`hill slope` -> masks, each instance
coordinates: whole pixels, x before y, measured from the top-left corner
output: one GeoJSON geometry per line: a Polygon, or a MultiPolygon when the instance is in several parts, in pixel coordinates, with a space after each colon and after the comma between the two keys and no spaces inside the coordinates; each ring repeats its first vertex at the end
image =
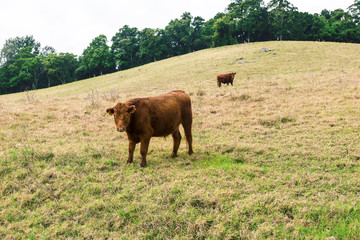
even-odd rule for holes
{"type": "Polygon", "coordinates": [[[0,96],[0,174],[2,181],[0,188],[0,237],[51,238],[159,238],[306,238],[360,238],[359,231],[360,207],[358,203],[360,168],[360,57],[360,45],[352,44],[308,42],[265,42],[209,49],[157,62],[129,70],[38,91],[0,96]],[[112,117],[105,115],[105,109],[132,97],[153,96],[176,89],[184,89],[193,100],[194,124],[194,156],[188,157],[183,139],[176,159],[170,159],[172,137],[151,139],[147,168],[140,169],[139,145],[137,148],[133,165],[126,166],[127,142],[125,134],[116,133],[112,117]],[[233,86],[216,87],[216,74],[237,71],[233,86]],[[270,52],[261,52],[261,48],[269,48],[270,52]]]}

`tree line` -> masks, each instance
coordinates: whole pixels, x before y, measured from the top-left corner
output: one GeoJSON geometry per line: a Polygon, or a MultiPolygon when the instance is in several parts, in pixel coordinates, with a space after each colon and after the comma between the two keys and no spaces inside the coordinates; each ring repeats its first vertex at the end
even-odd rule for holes
{"type": "Polygon", "coordinates": [[[282,40],[325,41],[360,43],[360,0],[356,0],[347,10],[339,9],[332,11],[324,9],[320,13],[312,14],[305,12],[299,12],[297,8],[287,0],[271,0],[266,6],[263,0],[232,0],[225,11],[217,14],[206,22],[201,16],[194,17],[186,11],[180,18],[173,19],[164,29],[155,29],[147,28],[140,30],[135,27],[123,26],[111,39],[111,45],[105,35],[100,35],[93,39],[89,45],[79,57],[70,53],[56,53],[54,48],[47,46],[41,48],[41,44],[31,36],[19,37],[7,40],[0,53],[0,94],[4,94],[39,88],[44,88],[67,83],[91,77],[131,68],[155,61],[203,49],[247,42],[282,40]]]}

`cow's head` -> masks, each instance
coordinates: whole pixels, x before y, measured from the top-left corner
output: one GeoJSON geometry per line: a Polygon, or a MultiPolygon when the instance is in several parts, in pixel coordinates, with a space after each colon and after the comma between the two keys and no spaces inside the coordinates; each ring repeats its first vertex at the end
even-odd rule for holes
{"type": "Polygon", "coordinates": [[[132,112],[133,114],[136,110],[136,109],[134,105],[129,105],[122,103],[118,103],[115,107],[111,108],[109,108],[105,111],[110,115],[114,115],[115,124],[117,129],[117,131],[121,132],[125,131],[129,124],[130,122],[132,112]]]}
{"type": "Polygon", "coordinates": [[[233,80],[234,78],[236,73],[234,72],[230,73],[230,74],[233,80]]]}

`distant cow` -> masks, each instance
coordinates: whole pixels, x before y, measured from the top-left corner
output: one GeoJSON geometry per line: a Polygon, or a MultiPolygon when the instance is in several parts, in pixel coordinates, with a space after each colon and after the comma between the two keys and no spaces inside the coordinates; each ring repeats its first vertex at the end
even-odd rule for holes
{"type": "Polygon", "coordinates": [[[223,74],[217,75],[217,81],[218,87],[221,87],[221,83],[229,85],[230,82],[233,87],[233,83],[234,77],[236,73],[232,72],[233,73],[223,74]]]}
{"type": "Polygon", "coordinates": [[[181,139],[181,135],[179,129],[179,125],[182,123],[188,144],[188,153],[193,154],[192,143],[192,134],[191,130],[192,126],[192,110],[190,97],[185,92],[180,90],[176,90],[156,97],[138,98],[132,99],[124,103],[118,103],[115,107],[106,109],[106,112],[114,116],[115,124],[118,132],[122,132],[126,131],[129,143],[129,153],[127,163],[133,163],[133,156],[136,144],[141,142],[140,151],[142,158],[141,167],[147,166],[146,157],[151,136],[152,137],[157,137],[166,136],[172,134],[173,140],[173,148],[172,157],[176,157],[181,139]]]}

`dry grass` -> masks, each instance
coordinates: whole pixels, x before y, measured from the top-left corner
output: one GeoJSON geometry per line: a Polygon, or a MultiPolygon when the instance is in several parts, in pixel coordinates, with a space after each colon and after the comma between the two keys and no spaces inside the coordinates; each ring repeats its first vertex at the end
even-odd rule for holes
{"type": "Polygon", "coordinates": [[[315,239],[360,239],[359,179],[360,175],[360,57],[360,45],[352,44],[308,42],[266,42],[225,47],[201,51],[150,64],[126,71],[52,88],[11,95],[0,96],[0,238],[7,239],[27,238],[32,239],[55,238],[188,239],[263,239],[315,239]],[[105,109],[119,101],[124,101],[132,97],[154,96],[174,89],[183,89],[192,96],[194,117],[194,156],[188,157],[184,140],[180,146],[178,159],[170,158],[172,143],[171,137],[151,139],[147,168],[140,168],[139,145],[135,154],[135,164],[127,166],[127,137],[116,132],[113,119],[105,114],[105,109]],[[237,72],[233,86],[216,86],[216,73],[237,72]],[[274,51],[262,53],[264,46],[274,51]],[[241,57],[245,63],[233,62],[241,57]]]}

